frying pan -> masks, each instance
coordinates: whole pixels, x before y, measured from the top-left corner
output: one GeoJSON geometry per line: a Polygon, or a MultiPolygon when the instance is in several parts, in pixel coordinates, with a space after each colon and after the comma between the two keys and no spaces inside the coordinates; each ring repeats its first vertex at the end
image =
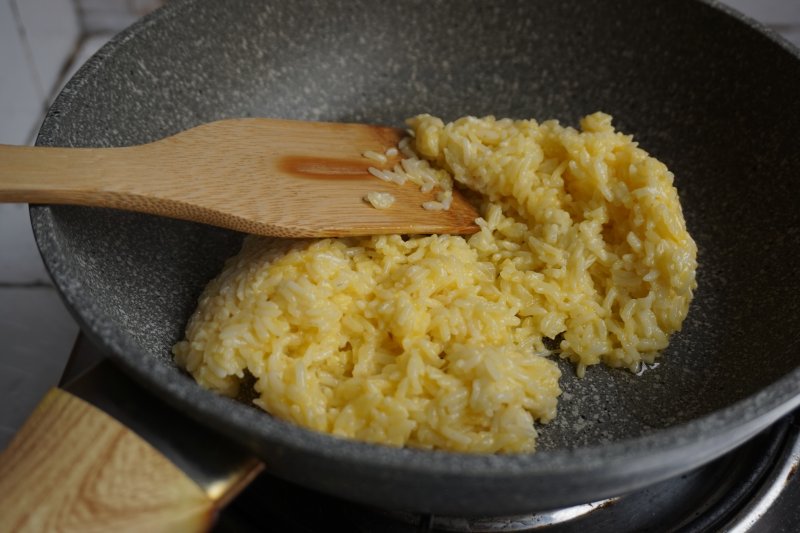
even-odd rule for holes
{"type": "Polygon", "coordinates": [[[711,1],[562,0],[318,2],[176,0],[122,33],[92,58],[68,84],[50,110],[37,138],[40,145],[113,146],[147,142],[208,121],[229,117],[256,116],[401,125],[403,118],[426,111],[450,119],[463,115],[555,118],[573,126],[584,115],[600,109],[615,116],[615,125],[674,171],[688,226],[699,247],[698,288],[686,322],[654,367],[639,375],[596,365],[580,380],[571,365],[561,362],[563,395],[556,421],[540,427],[539,451],[535,454],[476,455],[394,448],[345,440],[303,429],[244,404],[205,391],[173,364],[170,354],[205,284],[239,248],[243,235],[201,225],[111,210],[40,205],[30,208],[36,239],[54,282],[85,333],[135,379],[193,419],[218,430],[264,460],[271,473],[315,489],[381,507],[448,514],[502,514],[550,508],[616,495],[691,469],[735,447],[800,403],[800,314],[795,263],[800,245],[800,151],[797,147],[800,118],[800,57],[797,50],[755,23],[711,1]]]}

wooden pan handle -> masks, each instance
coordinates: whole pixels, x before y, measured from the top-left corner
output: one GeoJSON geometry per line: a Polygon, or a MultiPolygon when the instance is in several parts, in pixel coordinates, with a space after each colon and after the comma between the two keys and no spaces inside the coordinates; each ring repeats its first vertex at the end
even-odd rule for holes
{"type": "Polygon", "coordinates": [[[147,442],[107,414],[79,398],[61,389],[53,389],[46,396],[0,458],[0,531],[205,531],[212,525],[218,502],[147,442]]]}

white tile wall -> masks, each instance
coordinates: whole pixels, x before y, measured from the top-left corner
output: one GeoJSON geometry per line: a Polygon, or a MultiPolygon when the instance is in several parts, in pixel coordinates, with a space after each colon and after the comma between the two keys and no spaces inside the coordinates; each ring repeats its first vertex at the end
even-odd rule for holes
{"type": "Polygon", "coordinates": [[[796,25],[800,24],[800,1],[796,0],[723,0],[724,3],[761,22],[768,25],[776,25],[783,26],[796,25]]]}
{"type": "MultiPolygon", "coordinates": [[[[30,144],[34,138],[49,102],[83,62],[116,33],[159,4],[163,0],[115,0],[85,1],[80,11],[75,0],[0,0],[0,144],[30,144]]],[[[68,357],[78,329],[50,282],[33,238],[27,205],[15,204],[0,204],[0,401],[0,449],[1,451],[47,390],[57,383],[68,357]]]]}
{"type": "Polygon", "coordinates": [[[800,25],[796,26],[791,26],[780,30],[780,34],[797,48],[800,49],[800,25]]]}
{"type": "Polygon", "coordinates": [[[103,32],[86,36],[82,41],[79,49],[73,59],[73,61],[68,67],[62,81],[64,83],[69,80],[86,61],[116,34],[112,32],[103,32]]]}
{"type": "Polygon", "coordinates": [[[791,43],[800,48],[800,0],[721,0],[726,4],[748,16],[770,27],[778,32],[791,43]]]}
{"type": "Polygon", "coordinates": [[[9,144],[23,144],[28,142],[31,137],[36,120],[40,117],[44,107],[44,93],[37,79],[37,75],[33,67],[29,49],[22,37],[23,30],[16,6],[9,0],[0,0],[0,143],[9,144]]]}
{"type": "MultiPolygon", "coordinates": [[[[56,383],[64,367],[77,327],[50,284],[32,235],[27,205],[8,204],[0,206],[0,395],[0,450],[3,447],[49,387],[56,383]]],[[[78,19],[71,0],[0,0],[0,144],[29,144],[41,122],[50,95],[68,58],[72,54],[79,35],[78,19]]]]}
{"type": "MultiPolygon", "coordinates": [[[[6,204],[0,208],[0,250],[0,287],[15,286],[40,286],[49,285],[49,279],[35,243],[32,232],[27,204],[6,204]]],[[[2,288],[0,288],[0,301],[3,297],[2,288]]]]}
{"type": "MultiPolygon", "coordinates": [[[[24,144],[31,141],[55,88],[60,87],[88,57],[113,35],[165,1],[163,0],[0,0],[0,144],[24,144]]],[[[44,392],[57,381],[65,362],[77,329],[49,283],[32,236],[26,207],[18,204],[0,205],[0,401],[0,450],[44,392]]],[[[779,31],[789,40],[800,46],[800,0],[722,0],[731,6],[779,31]]]]}
{"type": "Polygon", "coordinates": [[[16,2],[19,12],[21,24],[25,32],[25,38],[30,49],[33,66],[45,96],[49,97],[55,88],[64,67],[70,57],[74,54],[81,31],[76,9],[72,0],[11,0],[16,2]]]}
{"type": "Polygon", "coordinates": [[[63,307],[55,290],[50,287],[20,287],[0,289],[0,329],[2,342],[0,354],[0,402],[0,451],[3,448],[49,388],[58,382],[77,331],[73,321],[63,307]]]}
{"type": "Polygon", "coordinates": [[[137,2],[135,6],[132,1],[120,0],[77,0],[77,5],[85,30],[89,33],[96,33],[117,32],[135,22],[145,11],[140,13],[138,10],[143,2],[137,2]]]}

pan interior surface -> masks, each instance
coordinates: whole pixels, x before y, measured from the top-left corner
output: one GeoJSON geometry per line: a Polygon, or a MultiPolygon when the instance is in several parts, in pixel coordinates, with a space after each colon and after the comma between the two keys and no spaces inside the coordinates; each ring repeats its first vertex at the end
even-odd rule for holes
{"type": "Polygon", "coordinates": [[[581,116],[601,110],[614,116],[615,125],[673,170],[689,230],[699,246],[698,288],[687,319],[656,366],[639,375],[595,365],[581,381],[570,364],[561,363],[563,395],[556,420],[541,428],[538,455],[477,457],[394,449],[349,442],[295,428],[247,406],[204,392],[174,365],[170,354],[204,286],[240,246],[243,235],[196,224],[110,210],[59,206],[33,207],[32,220],[43,257],[59,289],[87,333],[135,376],[197,418],[216,425],[275,465],[275,474],[369,503],[418,511],[507,513],[572,503],[629,489],[640,474],[665,477],[711,457],[679,458],[701,447],[721,452],[752,433],[760,421],[793,402],[800,379],[800,314],[794,265],[800,245],[800,152],[796,147],[797,119],[800,115],[800,61],[797,52],[708,3],[612,1],[390,2],[222,2],[176,0],[117,37],[74,77],[51,108],[37,143],[64,146],[123,146],[151,141],[211,120],[250,116],[402,125],[404,118],[427,111],[449,120],[465,115],[550,119],[575,126],[581,116]]]}

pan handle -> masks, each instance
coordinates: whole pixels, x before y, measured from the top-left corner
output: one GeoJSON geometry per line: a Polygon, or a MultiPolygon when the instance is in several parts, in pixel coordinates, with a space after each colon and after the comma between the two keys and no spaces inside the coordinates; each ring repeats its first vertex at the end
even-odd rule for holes
{"type": "MultiPolygon", "coordinates": [[[[169,459],[150,442],[104,411],[66,390],[54,388],[44,398],[0,458],[0,531],[85,531],[206,531],[212,526],[218,511],[255,477],[263,467],[262,462],[244,455],[215,468],[215,480],[208,476],[208,465],[203,465],[206,475],[201,483],[188,473],[186,453],[181,459],[181,469],[176,465],[175,458],[169,459]]],[[[202,439],[203,434],[185,430],[186,421],[176,421],[177,441],[191,439],[197,448],[215,447],[218,456],[225,448],[213,446],[216,442],[202,439]]],[[[136,395],[134,405],[158,400],[136,395]]],[[[202,459],[202,450],[194,460],[202,459]]],[[[161,411],[170,409],[162,404],[161,411]]]]}

